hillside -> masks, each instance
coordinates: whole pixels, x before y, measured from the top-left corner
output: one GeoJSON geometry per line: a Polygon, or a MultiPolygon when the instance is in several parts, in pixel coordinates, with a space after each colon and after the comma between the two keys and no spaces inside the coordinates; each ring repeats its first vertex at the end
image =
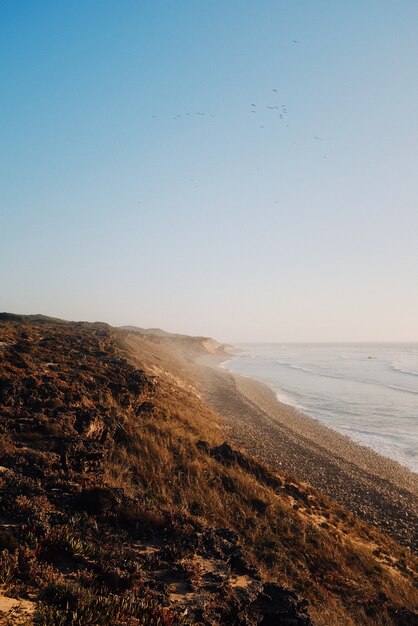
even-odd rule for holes
{"type": "Polygon", "coordinates": [[[0,484],[0,581],[2,592],[3,623],[48,625],[139,624],[143,625],[196,624],[353,626],[359,624],[411,626],[417,623],[418,596],[416,582],[417,560],[410,550],[361,520],[305,482],[274,473],[258,461],[233,448],[226,440],[222,418],[203,402],[193,367],[187,356],[191,344],[203,353],[219,345],[202,339],[118,330],[104,324],[72,323],[35,316],[30,318],[2,315],[0,319],[0,484]]]}

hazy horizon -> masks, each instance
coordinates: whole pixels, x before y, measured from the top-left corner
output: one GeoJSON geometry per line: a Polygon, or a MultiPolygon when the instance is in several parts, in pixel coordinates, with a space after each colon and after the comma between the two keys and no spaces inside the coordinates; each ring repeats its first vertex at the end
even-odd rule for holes
{"type": "Polygon", "coordinates": [[[360,3],[247,1],[213,2],[89,2],[56,3],[49,0],[37,3],[5,1],[0,4],[1,101],[0,310],[24,314],[36,312],[65,319],[107,322],[116,326],[160,327],[170,332],[209,336],[224,342],[345,343],[418,342],[418,176],[418,73],[418,3],[408,0],[396,6],[387,0],[360,3]]]}
{"type": "Polygon", "coordinates": [[[219,343],[229,344],[232,347],[240,348],[246,346],[260,346],[264,345],[269,346],[275,345],[300,346],[357,346],[355,345],[364,346],[418,346],[418,341],[413,340],[399,341],[394,340],[378,341],[357,340],[341,341],[314,341],[316,340],[290,341],[277,339],[268,341],[262,340],[249,341],[244,339],[239,339],[232,341],[204,333],[190,333],[186,331],[182,332],[166,328],[157,327],[153,326],[149,327],[142,326],[138,324],[113,324],[103,319],[72,319],[60,318],[42,313],[7,311],[0,311],[0,314],[4,313],[13,315],[50,317],[49,318],[72,323],[101,323],[108,324],[116,328],[125,329],[132,328],[132,330],[161,331],[171,334],[175,334],[213,339],[219,343]]]}

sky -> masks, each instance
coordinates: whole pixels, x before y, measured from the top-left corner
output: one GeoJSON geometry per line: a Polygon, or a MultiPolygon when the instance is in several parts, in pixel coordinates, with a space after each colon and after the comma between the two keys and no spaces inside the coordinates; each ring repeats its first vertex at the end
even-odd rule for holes
{"type": "Polygon", "coordinates": [[[418,341],[418,3],[414,0],[316,0],[276,1],[262,0],[123,0],[0,0],[0,310],[21,313],[40,313],[63,318],[162,328],[174,332],[212,336],[222,341],[418,341]]]}

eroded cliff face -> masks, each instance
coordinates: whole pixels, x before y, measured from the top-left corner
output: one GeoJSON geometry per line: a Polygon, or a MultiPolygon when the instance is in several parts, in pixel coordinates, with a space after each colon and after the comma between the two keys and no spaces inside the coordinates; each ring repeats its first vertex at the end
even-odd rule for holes
{"type": "Polygon", "coordinates": [[[184,381],[178,384],[174,361],[165,364],[159,352],[152,362],[138,351],[128,358],[121,348],[125,335],[104,324],[68,323],[43,319],[0,319],[0,551],[0,581],[4,586],[4,593],[26,599],[33,606],[20,614],[21,623],[54,624],[138,624],[263,625],[310,626],[312,613],[316,624],[415,624],[413,587],[414,561],[407,552],[355,520],[307,486],[273,474],[255,460],[240,453],[208,432],[213,416],[184,381]],[[154,376],[155,362],[160,362],[162,376],[154,376]]]}

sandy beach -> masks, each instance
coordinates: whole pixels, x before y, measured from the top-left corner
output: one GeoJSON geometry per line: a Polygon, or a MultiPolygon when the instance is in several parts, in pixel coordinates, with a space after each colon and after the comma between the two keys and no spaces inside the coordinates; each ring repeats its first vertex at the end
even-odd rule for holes
{"type": "Polygon", "coordinates": [[[262,383],[230,373],[218,367],[223,358],[213,355],[201,357],[195,362],[197,375],[205,401],[219,412],[223,418],[230,441],[277,471],[295,476],[299,480],[308,482],[364,519],[413,550],[418,549],[418,476],[391,459],[386,458],[340,434],[290,406],[280,403],[272,390],[262,383]]]}

